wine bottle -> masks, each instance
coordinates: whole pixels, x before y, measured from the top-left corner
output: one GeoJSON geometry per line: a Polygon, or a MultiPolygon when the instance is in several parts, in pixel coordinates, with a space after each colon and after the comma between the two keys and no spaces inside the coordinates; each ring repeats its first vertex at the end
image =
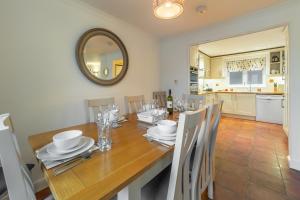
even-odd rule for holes
{"type": "Polygon", "coordinates": [[[169,114],[172,114],[173,112],[173,98],[171,94],[171,89],[169,89],[169,96],[167,98],[167,110],[169,114]]]}

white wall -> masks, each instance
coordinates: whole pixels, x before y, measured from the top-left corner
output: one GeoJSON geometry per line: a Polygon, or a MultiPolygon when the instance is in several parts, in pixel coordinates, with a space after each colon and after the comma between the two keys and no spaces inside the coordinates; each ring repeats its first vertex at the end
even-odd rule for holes
{"type": "MultiPolygon", "coordinates": [[[[159,71],[158,42],[151,36],[124,22],[73,0],[8,0],[1,1],[0,12],[0,91],[0,113],[11,113],[23,155],[26,162],[35,162],[27,140],[28,135],[87,122],[87,115],[84,100],[92,98],[107,97],[114,97],[124,111],[124,95],[132,95],[145,94],[148,100],[151,96],[153,90],[159,89],[159,71]],[[109,29],[118,35],[126,46],[129,56],[129,69],[126,76],[119,84],[108,87],[103,87],[90,82],[80,71],[75,59],[75,45],[80,36],[88,29],[98,27],[109,29]]],[[[35,167],[33,177],[36,182],[40,177],[39,167],[35,167]]]]}
{"type": "Polygon", "coordinates": [[[299,121],[300,115],[300,66],[299,54],[300,50],[300,11],[300,0],[289,0],[282,3],[246,16],[240,17],[230,21],[225,22],[208,27],[189,33],[168,38],[162,40],[160,48],[161,82],[162,89],[173,89],[178,94],[184,93],[188,92],[188,50],[191,45],[205,43],[231,37],[264,30],[287,24],[289,25],[289,29],[290,47],[289,51],[290,55],[289,64],[290,68],[289,89],[289,102],[290,108],[289,119],[289,141],[290,167],[300,170],[300,125],[299,121]],[[178,80],[176,85],[173,80],[178,80]]]}

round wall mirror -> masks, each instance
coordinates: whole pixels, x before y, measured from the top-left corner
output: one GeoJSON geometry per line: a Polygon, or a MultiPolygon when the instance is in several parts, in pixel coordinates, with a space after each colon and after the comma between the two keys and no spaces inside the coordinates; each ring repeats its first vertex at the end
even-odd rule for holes
{"type": "Polygon", "coordinates": [[[115,34],[108,30],[100,28],[95,28],[97,29],[92,29],[84,33],[80,38],[77,45],[76,54],[77,61],[81,71],[87,78],[97,84],[102,85],[112,85],[117,83],[125,77],[128,67],[128,54],[126,49],[122,41],[115,34]]]}

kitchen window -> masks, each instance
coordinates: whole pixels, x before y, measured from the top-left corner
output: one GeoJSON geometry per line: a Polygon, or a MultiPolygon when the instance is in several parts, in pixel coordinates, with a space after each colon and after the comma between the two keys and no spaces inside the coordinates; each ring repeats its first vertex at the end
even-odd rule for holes
{"type": "Polygon", "coordinates": [[[243,72],[230,72],[229,75],[229,81],[230,85],[242,85],[243,83],[243,72]]]}
{"type": "Polygon", "coordinates": [[[230,86],[235,87],[246,87],[251,86],[258,87],[262,87],[265,85],[264,80],[264,75],[266,63],[266,60],[264,56],[260,58],[247,59],[230,61],[227,62],[228,78],[228,82],[230,86]]]}
{"type": "Polygon", "coordinates": [[[254,71],[248,71],[247,74],[247,84],[258,85],[256,84],[260,85],[258,84],[263,84],[263,70],[258,70],[254,71]]]}
{"type": "Polygon", "coordinates": [[[249,71],[233,72],[229,72],[229,85],[235,87],[246,87],[250,85],[260,87],[260,86],[264,86],[264,70],[257,70],[253,71],[249,71]]]}

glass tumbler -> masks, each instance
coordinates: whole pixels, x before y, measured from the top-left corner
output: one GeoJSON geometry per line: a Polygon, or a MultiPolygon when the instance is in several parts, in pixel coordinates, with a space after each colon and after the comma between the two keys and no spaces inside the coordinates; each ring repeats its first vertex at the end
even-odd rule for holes
{"type": "Polygon", "coordinates": [[[109,122],[108,124],[108,120],[106,123],[99,121],[97,122],[98,136],[98,140],[99,150],[103,152],[103,151],[107,151],[111,149],[112,142],[111,133],[111,126],[109,122]]]}

